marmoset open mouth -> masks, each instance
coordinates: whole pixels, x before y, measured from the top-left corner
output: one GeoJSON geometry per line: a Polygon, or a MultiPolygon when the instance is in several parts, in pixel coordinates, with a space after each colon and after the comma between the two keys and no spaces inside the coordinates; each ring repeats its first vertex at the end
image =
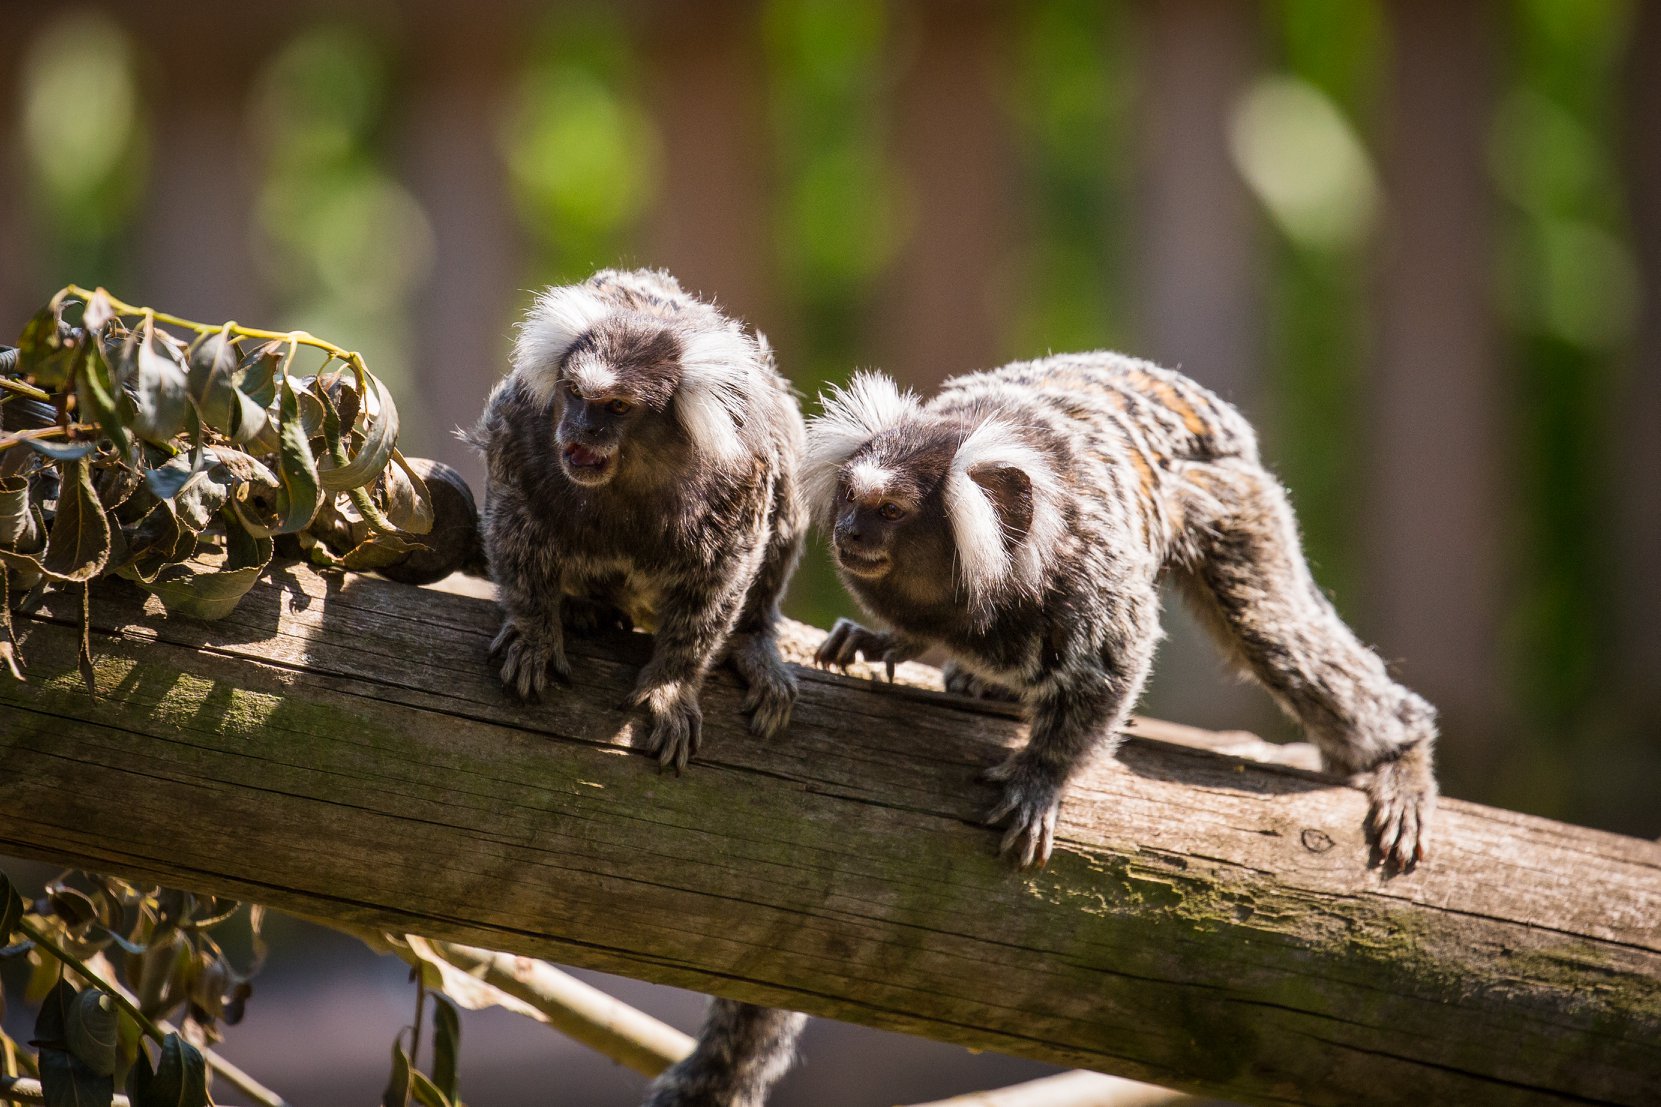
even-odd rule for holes
{"type": "Polygon", "coordinates": [[[565,447],[561,456],[567,472],[576,479],[592,478],[604,475],[610,467],[614,456],[612,451],[600,451],[578,444],[572,444],[565,447]]]}

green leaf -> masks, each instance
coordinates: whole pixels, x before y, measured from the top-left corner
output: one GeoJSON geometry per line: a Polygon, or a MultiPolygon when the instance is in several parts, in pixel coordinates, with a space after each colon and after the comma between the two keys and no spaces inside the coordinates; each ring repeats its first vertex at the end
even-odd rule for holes
{"type": "Polygon", "coordinates": [[[195,1047],[186,1042],[176,1033],[170,1033],[163,1041],[158,1061],[152,1074],[148,1060],[142,1056],[132,1071],[129,1083],[129,1095],[134,1107],[205,1107],[207,1102],[205,1058],[195,1047]]]}
{"type": "Polygon", "coordinates": [[[55,461],[67,461],[85,458],[96,452],[96,444],[88,441],[68,442],[59,440],[30,438],[24,440],[24,444],[39,454],[55,461]]]}
{"type": "Polygon", "coordinates": [[[423,544],[407,540],[393,534],[374,533],[349,551],[339,559],[340,566],[353,572],[369,572],[398,563],[412,553],[429,549],[423,544]]]}
{"type": "Polygon", "coordinates": [[[277,395],[277,370],[283,359],[288,344],[281,341],[270,341],[254,349],[242,359],[234,382],[237,388],[262,408],[268,408],[277,395]]]}
{"type": "Polygon", "coordinates": [[[96,988],[89,987],[78,995],[67,1013],[66,1041],[69,1051],[95,1073],[106,1077],[115,1072],[117,1046],[116,1009],[111,997],[96,988]]]}
{"type": "Polygon", "coordinates": [[[25,912],[25,905],[21,897],[15,890],[6,874],[0,872],[0,947],[7,946],[10,936],[16,930],[25,912]]]}
{"type": "Polygon", "coordinates": [[[269,536],[250,534],[233,514],[222,513],[227,545],[226,556],[221,563],[196,558],[161,566],[150,579],[136,578],[140,586],[158,596],[171,616],[186,616],[206,620],[215,620],[228,615],[264,572],[272,557],[273,543],[269,536]]]}
{"type": "Polygon", "coordinates": [[[132,531],[128,538],[130,563],[121,566],[119,572],[130,579],[142,582],[152,580],[160,569],[170,563],[182,561],[193,555],[197,544],[196,536],[181,523],[175,506],[170,500],[156,503],[132,531]]]}
{"type": "Polygon", "coordinates": [[[145,483],[152,495],[161,500],[172,500],[194,474],[188,454],[180,454],[161,465],[145,470],[145,483]]]}
{"type": "Polygon", "coordinates": [[[83,459],[63,463],[56,513],[43,557],[0,548],[0,558],[15,567],[35,570],[56,581],[83,582],[96,576],[105,566],[111,546],[109,522],[92,486],[88,463],[83,459]]]}
{"type": "Polygon", "coordinates": [[[160,445],[165,444],[184,427],[191,408],[188,376],[182,364],[180,355],[169,339],[156,333],[154,327],[147,320],[137,341],[136,356],[133,360],[134,376],[131,382],[135,410],[131,428],[142,439],[160,445]]]}
{"type": "Polygon", "coordinates": [[[409,1074],[413,1099],[424,1107],[453,1107],[453,1100],[438,1087],[435,1082],[417,1069],[412,1069],[409,1074]]]}
{"type": "Polygon", "coordinates": [[[395,450],[392,455],[393,465],[387,469],[383,495],[386,517],[401,530],[410,534],[425,535],[431,532],[435,519],[431,493],[424,479],[401,453],[395,450]]]}
{"type": "Polygon", "coordinates": [[[101,288],[96,290],[87,300],[82,317],[82,326],[88,335],[94,340],[100,337],[104,329],[116,316],[108,294],[101,288]]]}
{"type": "Polygon", "coordinates": [[[91,482],[89,465],[83,459],[60,465],[60,489],[53,523],[41,568],[50,576],[63,581],[86,581],[97,575],[104,565],[110,548],[108,520],[91,482]]]}
{"type": "Polygon", "coordinates": [[[301,403],[290,382],[285,378],[279,383],[280,447],[278,471],[279,486],[276,492],[274,509],[266,519],[249,518],[249,512],[243,508],[244,494],[251,486],[245,485],[240,488],[236,509],[250,533],[263,536],[298,532],[308,525],[324,501],[316,463],[301,419],[301,403]]]}
{"type": "Polygon", "coordinates": [[[73,1054],[59,1049],[46,1048],[41,1050],[39,1057],[40,1079],[46,1107],[111,1107],[114,1095],[113,1075],[97,1073],[73,1054]]]}
{"type": "Polygon", "coordinates": [[[131,453],[132,443],[127,430],[123,401],[125,400],[114,380],[114,371],[102,342],[92,342],[89,347],[89,356],[80,363],[76,384],[77,395],[83,412],[92,416],[124,457],[131,453]]]}
{"type": "MultiPolygon", "coordinates": [[[[372,410],[362,412],[363,442],[357,453],[343,464],[336,465],[332,459],[326,459],[320,474],[325,488],[331,491],[341,491],[366,485],[379,476],[386,467],[397,441],[399,419],[396,407],[390,393],[376,377],[366,374],[366,382],[373,398],[372,410]]],[[[353,427],[334,425],[334,436],[330,437],[329,417],[334,414],[332,405],[326,404],[324,431],[332,448],[343,434],[349,436],[353,427]]]]}
{"type": "Polygon", "coordinates": [[[222,335],[213,335],[201,342],[190,355],[189,390],[204,423],[240,442],[252,441],[260,436],[267,422],[266,406],[238,389],[237,380],[243,361],[240,348],[222,335]]]}
{"type": "Polygon", "coordinates": [[[20,476],[0,478],[0,548],[8,548],[24,553],[38,552],[43,542],[44,529],[30,499],[30,485],[28,479],[20,476]]]}
{"type": "Polygon", "coordinates": [[[50,391],[59,389],[72,378],[75,358],[82,343],[67,340],[60,326],[65,293],[60,292],[28,321],[19,340],[18,369],[23,375],[31,377],[39,386],[50,391]]]}
{"type": "Polygon", "coordinates": [[[34,1038],[31,1044],[67,1050],[67,1029],[70,1009],[74,1004],[78,993],[76,988],[66,980],[60,978],[42,999],[34,1029],[34,1038]]]}
{"type": "Polygon", "coordinates": [[[382,1107],[408,1107],[411,1091],[411,1070],[409,1058],[403,1050],[399,1041],[395,1040],[392,1049],[392,1069],[381,1102],[382,1107]]]}
{"type": "Polygon", "coordinates": [[[432,1067],[433,1082],[448,1103],[454,1103],[458,1097],[458,1063],[460,1036],[460,1022],[457,1008],[450,1000],[440,994],[433,994],[433,1037],[434,1059],[432,1067]]]}

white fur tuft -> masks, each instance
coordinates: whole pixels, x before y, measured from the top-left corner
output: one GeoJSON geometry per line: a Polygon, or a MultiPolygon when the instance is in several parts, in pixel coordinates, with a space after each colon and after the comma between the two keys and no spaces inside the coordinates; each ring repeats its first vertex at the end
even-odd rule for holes
{"type": "Polygon", "coordinates": [[[737,429],[741,423],[743,398],[749,377],[758,369],[758,349],[750,339],[730,329],[700,331],[682,340],[681,377],[674,399],[679,420],[699,452],[718,459],[740,456],[744,448],[737,429]]]}
{"type": "Polygon", "coordinates": [[[580,285],[551,287],[538,296],[520,329],[513,356],[513,368],[530,392],[542,403],[551,400],[558,383],[561,364],[571,349],[585,334],[611,314],[612,309],[589,288],[580,285]]]}
{"type": "Polygon", "coordinates": [[[888,377],[872,371],[857,372],[846,388],[834,385],[821,400],[823,412],[807,424],[807,443],[802,472],[803,491],[811,511],[822,519],[831,511],[837,492],[838,475],[843,465],[870,439],[921,412],[920,404],[914,393],[903,391],[888,377]]]}
{"type": "Polygon", "coordinates": [[[579,356],[572,358],[566,369],[566,374],[577,387],[586,397],[593,398],[604,396],[617,386],[617,374],[608,366],[596,358],[579,356]]]}
{"type": "Polygon", "coordinates": [[[849,467],[848,474],[849,484],[855,495],[864,496],[879,494],[890,484],[894,477],[893,471],[868,460],[862,460],[849,467]]]}
{"type": "Polygon", "coordinates": [[[1056,479],[1043,455],[1023,441],[1017,429],[994,419],[978,425],[964,440],[954,456],[944,490],[945,505],[954,540],[961,580],[972,607],[978,607],[999,591],[1013,586],[1026,592],[1040,588],[1044,570],[1044,552],[1052,547],[1060,524],[1055,505],[1056,479]],[[978,470],[1013,468],[1025,473],[1031,485],[1034,516],[1027,535],[1010,549],[1002,522],[988,493],[971,475],[978,470]]]}

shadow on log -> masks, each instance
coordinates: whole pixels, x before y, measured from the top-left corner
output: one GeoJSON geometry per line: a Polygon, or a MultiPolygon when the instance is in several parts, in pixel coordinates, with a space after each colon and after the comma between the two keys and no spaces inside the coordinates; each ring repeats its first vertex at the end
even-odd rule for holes
{"type": "Polygon", "coordinates": [[[735,678],[718,674],[705,692],[706,748],[681,779],[632,749],[634,721],[616,708],[646,655],[646,639],[627,634],[573,643],[574,684],[533,709],[506,700],[483,658],[499,617],[488,599],[281,564],[221,623],[160,619],[156,601],[113,581],[94,592],[97,700],[87,697],[76,668],[79,604],[62,595],[19,623],[30,683],[0,679],[0,851],[260,901],[296,913],[480,945],[1251,1102],[1290,1103],[1653,1101],[1661,1060],[1661,846],[1447,800],[1429,864],[1392,880],[1367,867],[1363,794],[1305,771],[1142,738],[1087,771],[1071,789],[1049,869],[1026,877],[1003,867],[979,818],[994,797],[975,777],[1023,737],[1008,709],[808,670],[790,734],[769,744],[746,733],[735,678]]]}

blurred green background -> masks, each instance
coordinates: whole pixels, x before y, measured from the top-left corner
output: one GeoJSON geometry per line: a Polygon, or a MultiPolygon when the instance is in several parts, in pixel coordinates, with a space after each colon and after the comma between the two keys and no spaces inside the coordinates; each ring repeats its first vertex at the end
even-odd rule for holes
{"type": "MultiPolygon", "coordinates": [[[[1241,405],[1262,429],[1266,454],[1292,488],[1318,575],[1348,617],[1445,713],[1444,771],[1453,794],[1630,832],[1660,834],[1661,664],[1661,364],[1656,275],[1661,219],[1659,15],[1638,3],[1086,2],[884,4],[881,0],[730,0],[701,4],[345,4],[248,7],[170,1],[137,6],[0,5],[0,40],[11,44],[0,102],[0,329],[14,329],[50,291],[72,279],[193,317],[304,327],[363,351],[406,408],[408,448],[481,472],[448,431],[474,418],[532,289],[614,264],[661,264],[768,333],[804,395],[873,363],[926,390],[946,375],[1046,352],[1109,346],[1175,364],[1241,405]]],[[[1234,687],[1176,613],[1148,710],[1184,721],[1291,734],[1259,694],[1234,687]]],[[[793,593],[792,612],[822,623],[849,608],[816,552],[793,593]]]]}
{"type": "MultiPolygon", "coordinates": [[[[1317,573],[1346,616],[1443,714],[1442,774],[1449,794],[1653,838],[1661,828],[1661,114],[1661,5],[1611,0],[1356,0],[1192,0],[885,3],[881,0],[384,3],[249,5],[161,1],[101,6],[0,3],[0,331],[15,331],[52,290],[72,280],[194,318],[302,327],[363,351],[406,410],[406,449],[481,471],[449,431],[474,419],[533,289],[611,265],[661,265],[768,333],[803,394],[873,364],[925,390],[947,375],[1051,351],[1110,346],[1177,366],[1239,404],[1261,428],[1265,455],[1291,486],[1317,573]]],[[[1144,709],[1180,721],[1291,736],[1263,696],[1230,681],[1184,617],[1170,613],[1171,636],[1144,709]]],[[[791,612],[822,623],[851,608],[815,551],[793,590],[791,612]]]]}

